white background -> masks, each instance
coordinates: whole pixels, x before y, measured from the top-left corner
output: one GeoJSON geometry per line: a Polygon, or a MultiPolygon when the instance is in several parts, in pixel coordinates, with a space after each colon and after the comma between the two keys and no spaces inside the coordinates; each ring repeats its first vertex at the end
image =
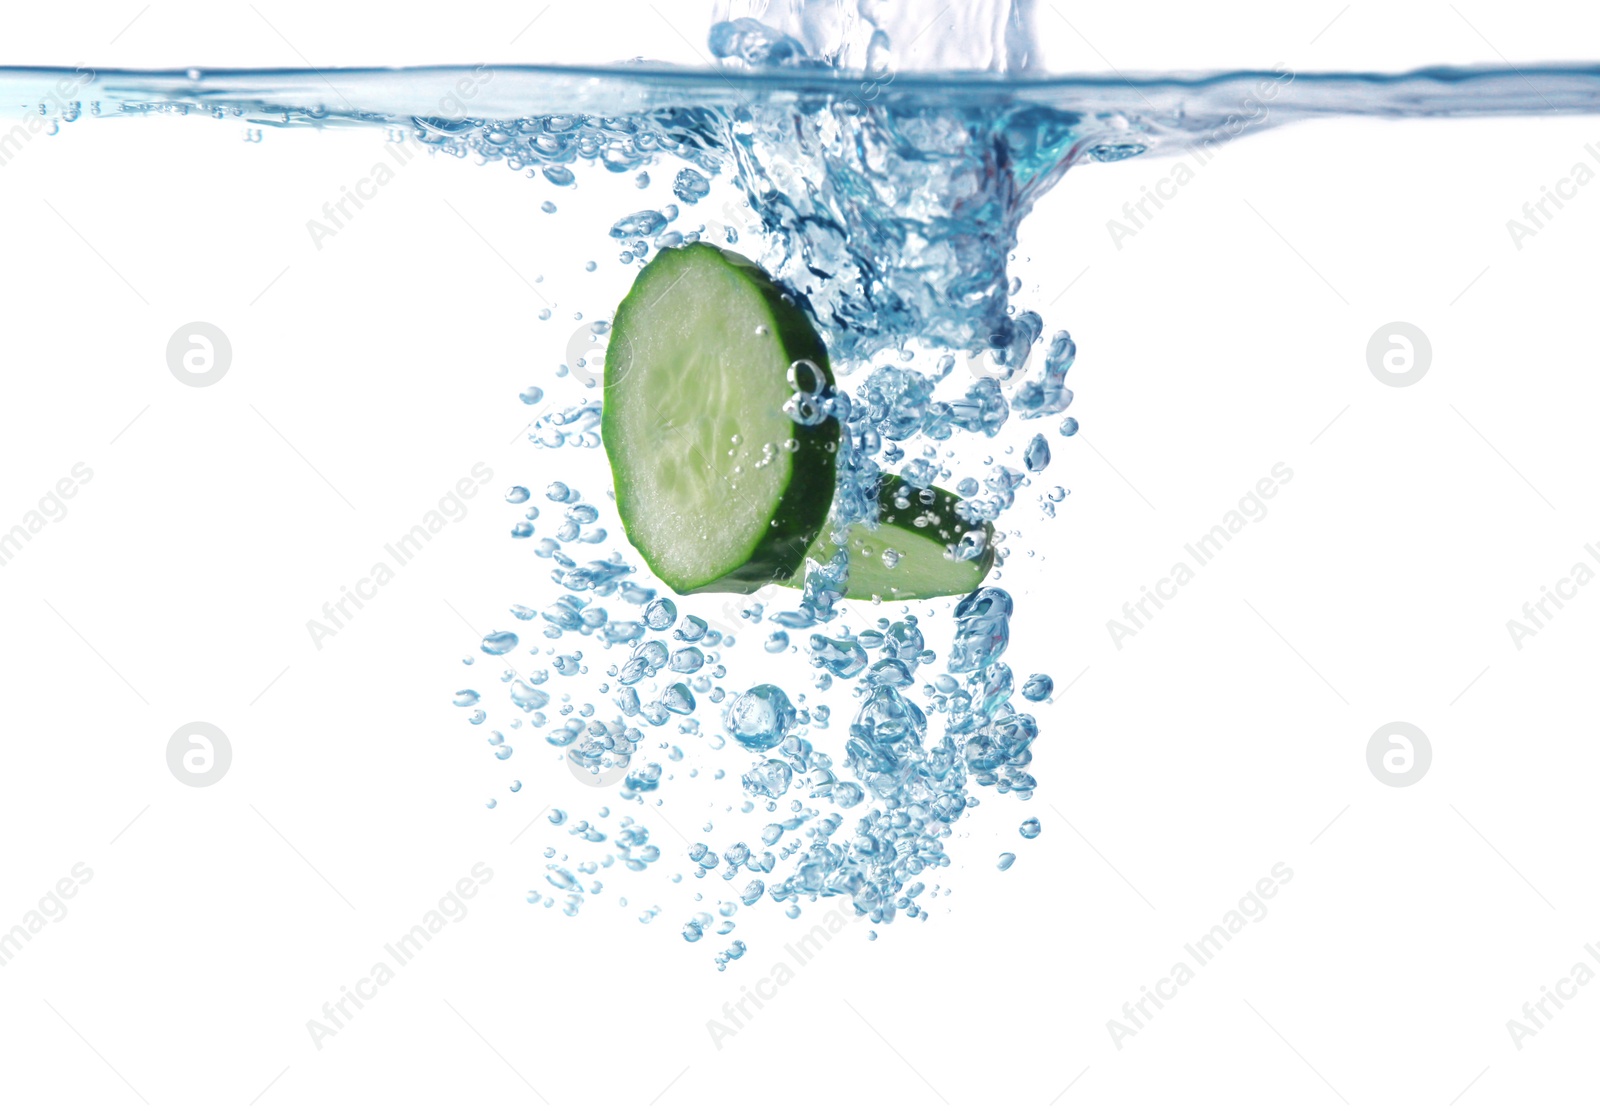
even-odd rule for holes
{"type": "MultiPolygon", "coordinates": [[[[95,476],[0,575],[6,770],[0,781],[0,929],[12,927],[79,861],[94,877],[0,974],[0,1100],[15,1107],[629,1106],[1030,1106],[1471,1107],[1572,1106],[1590,1087],[1600,988],[1586,988],[1519,1050],[1505,1024],[1600,942],[1592,681],[1600,588],[1586,589],[1519,651],[1505,625],[1597,542],[1593,256],[1600,186],[1590,186],[1519,251],[1505,224],[1586,155],[1600,119],[1326,123],[1267,131],[1226,149],[1138,235],[1115,246],[1105,224],[1175,164],[1141,159],[1074,170],[1024,226],[1019,302],[1077,337],[1077,440],[1059,440],[1049,478],[1073,492],[1050,522],[1025,494],[1005,584],[1020,600],[1012,666],[1054,674],[1031,804],[992,796],[962,826],[930,922],[845,931],[721,1049],[705,1028],[813,922],[740,912],[751,954],[724,974],[676,935],[686,907],[657,877],[619,910],[624,877],[574,919],[526,903],[551,837],[527,823],[574,786],[535,746],[498,765],[450,701],[479,632],[551,594],[544,565],[510,537],[504,486],[548,481],[551,460],[520,440],[523,386],[573,392],[553,376],[577,312],[606,315],[628,280],[603,229],[621,205],[610,182],[573,195],[492,167],[422,160],[319,252],[304,224],[381,153],[382,132],[276,133],[246,144],[236,121],[79,121],[0,168],[5,220],[0,526],[11,527],[79,461],[95,476]],[[481,460],[495,481],[344,633],[314,649],[304,624],[481,460]],[[1256,522],[1139,634],[1116,648],[1105,626],[1280,461],[1295,474],[1256,522]],[[495,879],[342,1033],[315,1048],[305,1026],[481,860],[495,879]],[[1280,861],[1295,878],[1143,1031],[1117,1048],[1106,1026],[1280,861]],[[232,338],[234,365],[215,387],[186,388],[165,367],[167,338],[190,320],[214,321],[232,338]],[[206,790],[177,783],[164,758],[174,728],[214,721],[233,742],[232,770],[206,790]],[[1415,387],[1381,385],[1365,363],[1372,333],[1399,319],[1429,334],[1434,364],[1415,387]],[[1368,737],[1399,719],[1431,738],[1434,763],[1415,787],[1385,786],[1366,767],[1368,737]],[[1023,846],[1016,823],[1037,813],[1045,835],[1023,846]]],[[[1284,64],[1296,69],[1569,58],[1593,40],[1592,14],[1568,5],[1143,5],[1078,13],[1050,34],[1051,63],[1095,71],[1284,64]]],[[[6,14],[1,62],[129,65],[477,62],[560,58],[560,36],[507,45],[538,5],[313,5],[90,4],[6,14]]],[[[558,4],[545,17],[583,57],[636,53],[687,60],[647,6],[558,4]]]]}

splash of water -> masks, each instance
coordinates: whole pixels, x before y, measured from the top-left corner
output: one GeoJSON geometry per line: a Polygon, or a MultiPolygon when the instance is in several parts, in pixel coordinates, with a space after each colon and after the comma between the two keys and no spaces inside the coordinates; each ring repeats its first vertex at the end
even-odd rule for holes
{"type": "Polygon", "coordinates": [[[903,71],[986,72],[1015,74],[1029,71],[1035,63],[1035,0],[973,0],[960,4],[945,4],[942,9],[884,0],[718,0],[711,39],[712,53],[759,65],[817,63],[836,70],[854,71],[892,80],[892,74],[903,71]]]}

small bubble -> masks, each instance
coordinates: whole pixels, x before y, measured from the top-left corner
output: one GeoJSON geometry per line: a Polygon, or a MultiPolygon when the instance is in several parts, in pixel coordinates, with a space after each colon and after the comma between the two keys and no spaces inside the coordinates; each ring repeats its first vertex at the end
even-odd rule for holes
{"type": "Polygon", "coordinates": [[[1043,435],[1036,434],[1029,443],[1024,454],[1025,465],[1030,472],[1040,472],[1046,469],[1052,460],[1049,445],[1043,435]]]}
{"type": "Polygon", "coordinates": [[[1023,696],[1029,701],[1038,702],[1049,698],[1053,691],[1053,681],[1049,675],[1041,673],[1036,673],[1029,676],[1025,682],[1022,689],[1023,696]]]}
{"type": "Polygon", "coordinates": [[[610,235],[614,238],[626,240],[646,236],[654,236],[666,226],[669,219],[660,212],[653,210],[641,210],[617,221],[610,230],[610,235]]]}
{"type": "Polygon", "coordinates": [[[686,168],[678,173],[674,181],[673,191],[679,200],[687,204],[696,204],[710,192],[710,183],[706,177],[692,168],[686,168]]]}
{"type": "Polygon", "coordinates": [[[519,639],[515,633],[504,631],[497,631],[486,635],[483,639],[481,647],[484,653],[490,655],[505,655],[517,647],[519,639]]]}
{"type": "Polygon", "coordinates": [[[648,603],[643,612],[644,623],[651,629],[658,631],[668,629],[677,619],[677,610],[675,604],[667,598],[657,598],[648,603]]]}

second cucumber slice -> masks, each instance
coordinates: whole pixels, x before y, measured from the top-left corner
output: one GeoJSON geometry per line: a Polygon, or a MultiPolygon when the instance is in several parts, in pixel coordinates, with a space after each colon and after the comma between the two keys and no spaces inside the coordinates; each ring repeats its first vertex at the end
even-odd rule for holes
{"type": "MultiPolygon", "coordinates": [[[[876,526],[857,524],[846,530],[850,572],[844,596],[859,600],[901,601],[968,594],[980,585],[994,564],[993,525],[971,525],[957,514],[958,496],[941,489],[918,490],[894,475],[883,478],[878,494],[879,518],[876,526]],[[982,550],[971,559],[953,558],[966,536],[975,530],[983,536],[982,550]]],[[[838,549],[825,535],[809,554],[809,559],[826,564],[838,549]]],[[[784,586],[804,587],[805,568],[801,568],[784,586]]]]}

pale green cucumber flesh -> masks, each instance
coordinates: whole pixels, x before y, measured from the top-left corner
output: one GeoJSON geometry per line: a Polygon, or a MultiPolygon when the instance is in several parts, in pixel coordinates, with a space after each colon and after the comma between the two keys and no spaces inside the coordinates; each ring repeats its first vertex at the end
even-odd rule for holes
{"type": "Polygon", "coordinates": [[[601,434],[611,463],[617,504],[627,535],[654,573],[679,594],[719,590],[748,593],[793,574],[826,521],[834,490],[838,424],[832,419],[811,427],[795,423],[782,409],[793,393],[788,368],[799,359],[810,360],[831,384],[825,348],[807,318],[753,262],[705,243],[661,251],[641,273],[614,316],[606,358],[601,434]]]}
{"type": "MultiPolygon", "coordinates": [[[[893,475],[884,479],[878,493],[879,520],[876,526],[855,523],[845,533],[851,562],[845,597],[860,600],[900,601],[969,594],[981,584],[994,563],[992,525],[980,526],[985,536],[984,550],[974,560],[953,559],[953,549],[974,526],[956,513],[959,497],[942,489],[917,490],[893,475]],[[896,553],[892,568],[883,559],[886,549],[896,553]],[[909,501],[909,509],[899,509],[898,501],[909,501]],[[922,495],[932,493],[931,505],[922,495]]],[[[808,555],[808,561],[827,563],[838,549],[825,533],[808,555]]],[[[784,585],[804,587],[804,567],[784,585]]]]}

